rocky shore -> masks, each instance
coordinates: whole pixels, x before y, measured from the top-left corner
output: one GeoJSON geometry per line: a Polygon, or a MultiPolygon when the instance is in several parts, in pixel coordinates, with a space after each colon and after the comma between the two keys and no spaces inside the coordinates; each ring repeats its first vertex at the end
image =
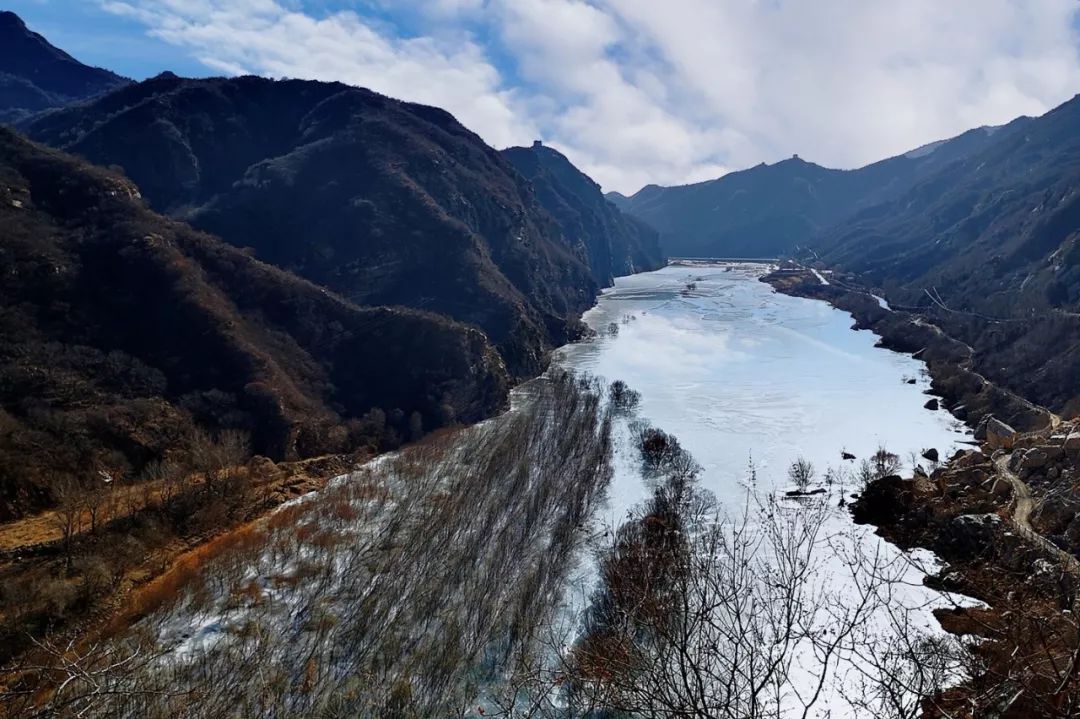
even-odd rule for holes
{"type": "Polygon", "coordinates": [[[812,270],[799,266],[787,266],[766,275],[761,279],[785,294],[822,300],[853,315],[856,329],[870,329],[880,337],[879,345],[892,350],[912,354],[926,363],[932,380],[932,392],[940,397],[939,402],[956,417],[974,427],[987,416],[993,415],[1013,427],[1026,431],[1048,426],[1054,419],[1053,414],[1004,387],[990,381],[974,368],[974,352],[970,346],[948,335],[918,312],[886,304],[873,295],[869,289],[859,286],[853,277],[836,274],[825,280],[812,270]]]}
{"type": "Polygon", "coordinates": [[[964,639],[972,658],[959,684],[925,700],[924,717],[993,717],[997,719],[1080,716],[1080,560],[1080,420],[1066,421],[987,380],[972,369],[972,349],[945,334],[916,313],[889,307],[845,277],[830,277],[827,285],[811,270],[789,266],[763,278],[781,292],[824,300],[856,317],[855,327],[874,330],[885,348],[912,353],[926,361],[940,404],[974,427],[979,448],[960,451],[929,473],[886,477],[865,486],[851,506],[855,522],[876,526],[879,534],[904,549],[924,548],[933,551],[944,563],[924,581],[935,589],[980,600],[981,607],[957,606],[935,612],[943,628],[964,639]]]}
{"type": "Polygon", "coordinates": [[[868,485],[851,507],[856,522],[876,525],[880,534],[905,549],[927,548],[946,563],[925,582],[935,588],[976,598],[986,605],[976,609],[959,607],[935,612],[944,629],[964,637],[982,640],[970,643],[974,662],[964,683],[926,701],[925,717],[1072,717],[1080,707],[1080,680],[1076,661],[1080,654],[1080,636],[1076,616],[1080,566],[1080,423],[1067,423],[1033,432],[1018,433],[996,419],[986,421],[981,448],[961,451],[929,475],[917,474],[912,478],[888,477],[868,485]]]}

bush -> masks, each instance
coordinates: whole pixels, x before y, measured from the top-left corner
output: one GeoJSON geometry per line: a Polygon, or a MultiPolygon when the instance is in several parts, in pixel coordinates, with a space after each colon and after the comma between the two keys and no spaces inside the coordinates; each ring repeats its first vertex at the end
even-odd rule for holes
{"type": "Polygon", "coordinates": [[[799,492],[806,492],[813,480],[815,475],[814,465],[800,456],[789,468],[788,473],[789,480],[795,485],[799,492]]]}
{"type": "Polygon", "coordinates": [[[630,389],[626,383],[621,380],[617,380],[612,382],[609,388],[609,398],[614,411],[621,414],[628,414],[633,412],[638,406],[640,402],[640,393],[630,389]]]}

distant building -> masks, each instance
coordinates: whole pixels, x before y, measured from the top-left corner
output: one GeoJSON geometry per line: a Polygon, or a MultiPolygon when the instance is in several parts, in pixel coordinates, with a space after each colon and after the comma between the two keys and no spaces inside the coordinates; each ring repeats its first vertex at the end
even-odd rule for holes
{"type": "Polygon", "coordinates": [[[539,148],[543,146],[542,140],[534,140],[532,146],[535,150],[535,148],[539,148]]]}

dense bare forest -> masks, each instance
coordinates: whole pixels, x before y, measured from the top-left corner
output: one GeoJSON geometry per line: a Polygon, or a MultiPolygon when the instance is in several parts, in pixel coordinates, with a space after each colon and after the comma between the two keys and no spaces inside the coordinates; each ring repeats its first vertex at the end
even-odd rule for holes
{"type": "Polygon", "coordinates": [[[347,476],[319,494],[294,503],[246,532],[234,547],[195,572],[185,572],[183,586],[125,635],[93,644],[58,647],[43,642],[21,669],[22,681],[4,694],[8,716],[248,717],[253,716],[437,716],[459,712],[530,640],[530,627],[550,615],[593,504],[601,495],[608,477],[611,419],[601,405],[601,388],[563,373],[533,382],[525,408],[469,429],[445,432],[347,476]]]}

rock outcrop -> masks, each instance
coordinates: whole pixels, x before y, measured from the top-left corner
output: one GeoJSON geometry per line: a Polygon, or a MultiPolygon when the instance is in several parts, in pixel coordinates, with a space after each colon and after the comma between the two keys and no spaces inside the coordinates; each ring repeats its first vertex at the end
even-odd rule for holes
{"type": "Polygon", "coordinates": [[[1008,425],[994,417],[990,417],[987,421],[985,427],[985,439],[987,446],[991,449],[1003,449],[1008,450],[1012,449],[1017,437],[1017,431],[1008,425]]]}

